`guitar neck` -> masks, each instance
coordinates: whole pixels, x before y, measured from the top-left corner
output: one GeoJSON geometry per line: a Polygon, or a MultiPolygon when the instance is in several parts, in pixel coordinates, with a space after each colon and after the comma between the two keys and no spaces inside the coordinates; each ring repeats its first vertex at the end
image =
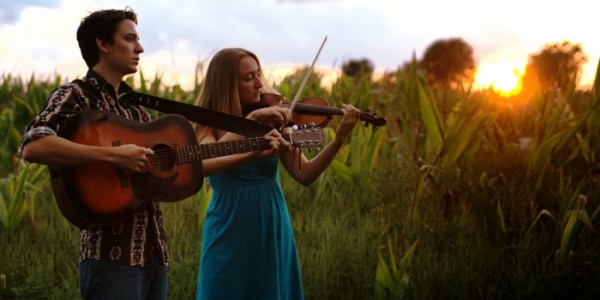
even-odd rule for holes
{"type": "MultiPolygon", "coordinates": [[[[153,165],[166,170],[171,168],[173,164],[183,164],[196,162],[211,158],[216,158],[229,155],[249,152],[265,150],[270,148],[269,142],[263,136],[230,141],[191,145],[165,149],[156,149],[154,156],[150,158],[153,165]]],[[[296,128],[292,133],[282,134],[282,138],[291,143],[293,147],[304,148],[312,148],[321,146],[323,141],[323,134],[321,128],[310,127],[296,128]]]]}
{"type": "Polygon", "coordinates": [[[202,159],[215,158],[235,154],[256,151],[265,150],[270,147],[268,143],[264,137],[257,137],[253,138],[250,138],[231,141],[200,144],[182,147],[176,149],[177,158],[178,163],[189,163],[204,160],[202,159]]]}

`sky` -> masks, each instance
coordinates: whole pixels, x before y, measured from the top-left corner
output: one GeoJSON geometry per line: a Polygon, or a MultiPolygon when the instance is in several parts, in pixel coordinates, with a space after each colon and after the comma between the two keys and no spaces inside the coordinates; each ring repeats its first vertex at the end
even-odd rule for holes
{"type": "Polygon", "coordinates": [[[523,72],[529,56],[542,50],[545,45],[567,41],[581,45],[589,61],[583,68],[582,85],[590,85],[594,79],[600,52],[600,39],[597,31],[600,26],[600,7],[595,0],[486,0],[209,0],[134,0],[126,1],[104,0],[0,0],[0,73],[26,77],[59,75],[70,80],[83,75],[87,70],[76,43],[75,32],[82,17],[97,9],[132,7],[138,15],[138,29],[144,49],[139,66],[147,78],[159,74],[166,83],[178,83],[185,87],[192,86],[198,64],[206,65],[215,52],[225,47],[243,47],[257,54],[269,78],[275,81],[294,67],[310,65],[326,35],[327,40],[316,62],[316,68],[322,71],[336,71],[348,60],[365,58],[371,61],[378,72],[392,71],[415,57],[421,58],[428,46],[437,40],[459,37],[472,46],[478,67],[476,85],[509,89],[523,72]]]}

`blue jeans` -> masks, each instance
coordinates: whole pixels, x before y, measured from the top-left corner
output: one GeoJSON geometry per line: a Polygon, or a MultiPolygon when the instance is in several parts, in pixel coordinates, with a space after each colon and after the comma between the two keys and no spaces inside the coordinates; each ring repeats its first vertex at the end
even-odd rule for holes
{"type": "Polygon", "coordinates": [[[79,282],[82,299],[89,300],[104,299],[115,300],[128,299],[126,300],[157,299],[167,299],[167,266],[161,264],[160,259],[155,255],[154,260],[144,267],[134,267],[106,262],[93,259],[87,259],[81,262],[79,266],[79,282]]]}

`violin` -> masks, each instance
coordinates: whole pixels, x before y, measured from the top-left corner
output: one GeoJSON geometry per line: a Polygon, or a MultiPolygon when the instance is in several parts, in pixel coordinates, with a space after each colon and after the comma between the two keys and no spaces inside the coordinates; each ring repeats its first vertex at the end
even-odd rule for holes
{"type": "MultiPolygon", "coordinates": [[[[344,115],[341,108],[330,107],[328,100],[318,97],[305,97],[296,103],[292,112],[292,118],[291,122],[294,124],[313,124],[319,127],[325,127],[331,119],[333,115],[344,115]]],[[[256,109],[277,105],[281,107],[289,108],[292,102],[285,100],[283,96],[272,93],[261,93],[261,101],[257,104],[251,105],[244,108],[244,116],[256,109]]],[[[361,112],[359,117],[361,121],[364,121],[367,127],[370,123],[375,131],[380,126],[386,125],[387,120],[383,117],[377,117],[375,112],[370,112],[368,108],[361,112]]]]}

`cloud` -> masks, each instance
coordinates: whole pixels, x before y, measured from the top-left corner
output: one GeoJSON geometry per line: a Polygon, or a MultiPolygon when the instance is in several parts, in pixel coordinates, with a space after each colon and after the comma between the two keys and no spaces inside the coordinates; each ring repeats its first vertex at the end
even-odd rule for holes
{"type": "Polygon", "coordinates": [[[24,8],[32,6],[45,7],[58,7],[56,1],[48,0],[34,0],[12,1],[3,1],[0,7],[0,24],[9,23],[13,23],[18,20],[19,16],[21,12],[24,8]]]}
{"type": "MultiPolygon", "coordinates": [[[[523,62],[528,54],[539,51],[545,44],[568,39],[582,44],[585,52],[596,55],[589,58],[594,67],[584,66],[593,73],[600,48],[600,44],[595,37],[595,29],[600,27],[600,6],[590,6],[586,0],[573,0],[568,3],[556,0],[513,0],[495,1],[494,5],[474,0],[399,0],[331,0],[327,1],[269,0],[196,1],[192,0],[131,0],[126,3],[138,13],[141,40],[145,49],[141,65],[146,75],[153,76],[151,70],[177,74],[172,76],[193,77],[197,63],[206,62],[218,50],[225,47],[242,47],[256,52],[264,66],[310,64],[324,36],[329,36],[317,63],[320,67],[339,68],[346,60],[366,58],[372,61],[377,70],[392,70],[410,60],[414,54],[420,59],[428,45],[441,38],[460,37],[473,46],[476,59],[488,63],[497,60],[523,62]]],[[[101,8],[124,8],[126,4],[113,0],[63,0],[57,3],[50,0],[30,0],[2,3],[0,21],[0,72],[42,73],[80,74],[86,71],[75,40],[75,31],[81,18],[91,11],[101,8]]]]}
{"type": "MultiPolygon", "coordinates": [[[[66,0],[57,6],[29,6],[22,9],[19,14],[19,19],[10,24],[6,24],[0,28],[0,40],[6,41],[0,44],[0,59],[1,73],[10,73],[15,75],[30,76],[34,74],[41,76],[59,73],[66,77],[72,78],[85,72],[85,65],[82,59],[76,42],[75,33],[81,17],[94,8],[94,3],[88,0],[66,0]]],[[[36,1],[40,3],[44,1],[36,1]]]]}

